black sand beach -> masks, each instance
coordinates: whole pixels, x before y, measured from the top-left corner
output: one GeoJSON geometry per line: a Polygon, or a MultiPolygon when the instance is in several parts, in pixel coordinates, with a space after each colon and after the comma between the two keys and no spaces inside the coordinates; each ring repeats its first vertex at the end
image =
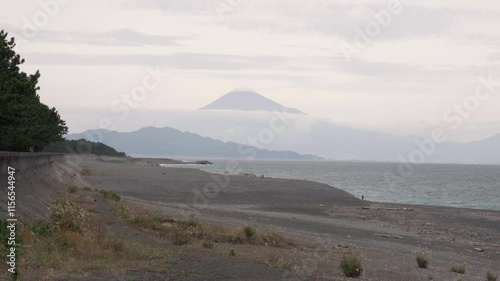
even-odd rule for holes
{"type": "MultiPolygon", "coordinates": [[[[346,251],[356,251],[362,255],[365,271],[361,280],[484,280],[485,272],[500,269],[500,212],[439,207],[374,203],[360,200],[345,192],[323,184],[305,181],[236,176],[213,175],[193,169],[165,168],[154,166],[143,166],[124,161],[97,161],[93,156],[85,159],[80,165],[93,171],[87,180],[99,188],[116,191],[122,195],[126,202],[156,213],[166,214],[179,218],[191,218],[208,223],[234,227],[251,225],[258,229],[271,230],[304,243],[307,247],[297,254],[297,249],[280,250],[280,255],[294,257],[296,269],[293,273],[282,275],[283,280],[342,280],[338,266],[341,255],[346,251]],[[431,261],[429,269],[418,269],[415,260],[415,252],[420,250],[431,252],[431,261]],[[450,266],[466,265],[466,276],[450,272],[450,266]],[[326,254],[322,255],[315,254],[315,249],[326,254]]],[[[264,273],[259,277],[245,279],[244,275],[222,278],[220,274],[228,270],[225,264],[219,263],[208,268],[193,266],[192,270],[205,277],[195,280],[276,280],[272,273],[264,273]]],[[[273,255],[273,249],[255,249],[242,245],[236,252],[247,252],[242,258],[254,261],[265,260],[265,255],[273,255]]],[[[215,252],[221,257],[230,246],[219,244],[215,252]]],[[[178,277],[170,280],[189,280],[178,277]]]]}

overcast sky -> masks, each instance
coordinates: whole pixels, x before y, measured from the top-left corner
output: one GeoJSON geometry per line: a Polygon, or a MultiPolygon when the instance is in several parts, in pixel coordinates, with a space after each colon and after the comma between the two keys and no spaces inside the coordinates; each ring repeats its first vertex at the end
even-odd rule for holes
{"type": "MultiPolygon", "coordinates": [[[[148,69],[161,69],[165,76],[159,85],[150,90],[146,98],[137,104],[137,110],[196,110],[235,88],[248,87],[286,106],[297,108],[311,115],[354,127],[400,134],[424,135],[444,123],[443,114],[473,95],[479,84],[478,76],[500,81],[500,2],[475,0],[366,1],[340,0],[132,0],[40,0],[36,1],[5,1],[0,12],[0,26],[18,39],[17,51],[26,59],[24,70],[30,72],[41,70],[40,95],[44,103],[57,107],[70,126],[71,133],[99,127],[93,119],[84,116],[96,111],[114,113],[111,106],[144,82],[148,69]]],[[[495,91],[464,119],[464,125],[451,136],[458,141],[480,139],[500,133],[500,84],[496,84],[495,91]]]]}

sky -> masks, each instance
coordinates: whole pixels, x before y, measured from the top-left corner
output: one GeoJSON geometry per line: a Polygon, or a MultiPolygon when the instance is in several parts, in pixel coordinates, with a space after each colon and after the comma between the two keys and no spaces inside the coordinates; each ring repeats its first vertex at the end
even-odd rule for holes
{"type": "MultiPolygon", "coordinates": [[[[235,88],[248,87],[288,107],[298,108],[312,116],[350,127],[403,135],[425,135],[454,118],[461,117],[463,125],[450,136],[452,140],[469,141],[483,139],[500,133],[500,82],[500,9],[499,0],[382,1],[342,0],[127,0],[39,0],[35,1],[7,1],[0,11],[0,29],[4,29],[18,41],[16,51],[27,60],[22,69],[30,73],[40,69],[41,101],[57,108],[73,133],[100,127],[102,119],[94,116],[109,116],[119,130],[130,130],[125,119],[120,117],[119,108],[127,107],[131,112],[166,112],[191,111],[202,107],[235,88]]],[[[144,119],[143,125],[156,125],[158,121],[144,119]]]]}

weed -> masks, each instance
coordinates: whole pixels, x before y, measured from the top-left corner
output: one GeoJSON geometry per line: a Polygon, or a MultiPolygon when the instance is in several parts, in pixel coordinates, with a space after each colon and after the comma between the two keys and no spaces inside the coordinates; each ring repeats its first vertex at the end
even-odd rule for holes
{"type": "Polygon", "coordinates": [[[256,232],[252,227],[248,226],[245,226],[243,230],[246,238],[248,238],[248,239],[253,237],[256,233],[256,232]]]}
{"type": "Polygon", "coordinates": [[[202,245],[203,245],[204,248],[208,249],[212,249],[214,248],[214,244],[213,242],[209,240],[205,240],[202,245]]]}
{"type": "Polygon", "coordinates": [[[82,208],[76,204],[66,199],[57,199],[50,207],[50,218],[55,228],[61,230],[68,230],[78,232],[82,232],[87,225],[87,219],[88,213],[82,208]]]}
{"type": "Polygon", "coordinates": [[[81,168],[80,175],[86,177],[93,175],[92,174],[91,170],[87,168],[83,168],[82,170],[81,168]]]}
{"type": "Polygon", "coordinates": [[[191,241],[191,237],[187,233],[179,231],[176,231],[174,234],[173,239],[173,243],[176,245],[182,245],[189,244],[191,241]]]}
{"type": "Polygon", "coordinates": [[[119,194],[113,191],[101,190],[98,191],[108,200],[114,201],[118,201],[117,202],[121,200],[121,198],[119,194]]]}
{"type": "Polygon", "coordinates": [[[278,257],[274,255],[272,255],[265,263],[269,266],[273,268],[286,270],[291,271],[296,263],[296,260],[294,259],[287,259],[278,257]]]}
{"type": "Polygon", "coordinates": [[[425,269],[428,268],[430,259],[431,257],[431,253],[429,250],[419,249],[416,253],[415,259],[419,268],[425,269]]]}
{"type": "Polygon", "coordinates": [[[68,192],[71,194],[75,194],[78,193],[78,187],[73,185],[68,188],[68,192]]]}
{"type": "Polygon", "coordinates": [[[342,270],[344,275],[347,277],[358,277],[362,275],[363,269],[362,267],[360,258],[354,255],[346,255],[342,257],[340,264],[342,270]]]}
{"type": "Polygon", "coordinates": [[[489,281],[497,281],[497,276],[494,274],[490,272],[488,272],[486,276],[486,280],[489,281]]]}
{"type": "Polygon", "coordinates": [[[232,248],[229,252],[229,256],[234,256],[232,257],[236,256],[236,254],[234,250],[232,248]]]}
{"type": "Polygon", "coordinates": [[[465,266],[461,265],[459,266],[452,266],[450,269],[451,272],[462,274],[465,274],[466,271],[465,266]]]}
{"type": "Polygon", "coordinates": [[[39,236],[47,236],[52,234],[53,232],[53,226],[50,222],[43,220],[38,220],[28,223],[28,229],[32,231],[35,234],[39,236]]]}

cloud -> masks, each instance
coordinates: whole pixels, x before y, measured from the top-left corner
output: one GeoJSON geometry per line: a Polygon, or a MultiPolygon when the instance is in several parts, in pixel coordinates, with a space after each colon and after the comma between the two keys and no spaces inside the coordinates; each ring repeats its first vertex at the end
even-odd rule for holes
{"type": "MultiPolygon", "coordinates": [[[[29,41],[37,42],[62,43],[96,45],[121,46],[139,46],[150,45],[154,46],[177,45],[183,45],[179,42],[190,38],[186,37],[162,35],[153,35],[140,32],[132,29],[123,28],[121,29],[116,29],[104,32],[63,31],[50,30],[42,29],[37,32],[35,37],[29,41]]],[[[20,36],[24,33],[22,29],[6,25],[6,30],[20,36]]]]}
{"type": "Polygon", "coordinates": [[[232,69],[267,68],[275,66],[286,61],[287,57],[271,56],[244,56],[216,54],[184,53],[179,53],[167,55],[146,55],[142,54],[130,55],[88,55],[70,54],[48,53],[27,53],[25,56],[26,60],[31,64],[62,65],[163,65],[179,69],[211,69],[215,70],[232,69]]]}

